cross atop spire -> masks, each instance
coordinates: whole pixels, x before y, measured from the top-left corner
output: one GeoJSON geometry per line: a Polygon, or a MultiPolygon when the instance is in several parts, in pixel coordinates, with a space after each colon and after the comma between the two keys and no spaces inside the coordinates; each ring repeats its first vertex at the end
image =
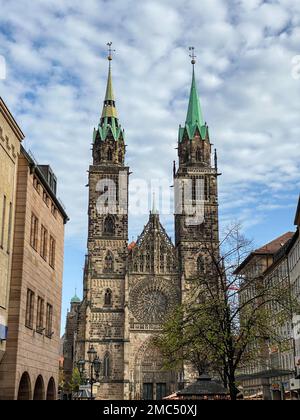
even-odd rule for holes
{"type": "Polygon", "coordinates": [[[192,60],[191,62],[193,66],[196,64],[195,48],[192,45],[190,48],[189,46],[190,55],[189,55],[192,60]]]}
{"type": "Polygon", "coordinates": [[[108,48],[108,57],[107,57],[110,62],[112,61],[113,57],[112,57],[114,52],[117,50],[113,49],[112,48],[112,42],[108,42],[107,44],[108,48]]]}

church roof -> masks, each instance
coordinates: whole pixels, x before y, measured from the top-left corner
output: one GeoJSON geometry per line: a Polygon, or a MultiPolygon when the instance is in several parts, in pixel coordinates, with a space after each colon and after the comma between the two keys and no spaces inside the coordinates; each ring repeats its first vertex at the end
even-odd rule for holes
{"type": "Polygon", "coordinates": [[[109,66],[108,73],[106,90],[100,122],[97,129],[94,130],[93,141],[94,142],[97,140],[104,141],[109,138],[113,138],[115,141],[124,140],[124,131],[119,123],[113,87],[111,62],[112,58],[110,55],[108,58],[109,62],[109,66]]]}
{"type": "Polygon", "coordinates": [[[71,303],[80,303],[81,301],[79,297],[78,297],[76,293],[75,293],[74,297],[71,299],[71,303]]]}
{"type": "Polygon", "coordinates": [[[294,224],[299,227],[300,225],[300,194],[299,196],[298,206],[297,208],[295,218],[294,224]]]}
{"type": "Polygon", "coordinates": [[[193,67],[192,82],[191,87],[187,115],[185,125],[184,127],[180,126],[179,129],[179,143],[183,140],[185,133],[191,141],[197,132],[204,140],[208,132],[208,128],[204,120],[203,116],[199,97],[197,87],[195,75],[194,66],[193,67]]]}
{"type": "Polygon", "coordinates": [[[138,238],[136,243],[136,247],[138,247],[142,246],[146,239],[148,239],[150,235],[152,237],[154,233],[158,233],[162,238],[167,245],[173,247],[175,247],[174,246],[170,237],[168,236],[166,231],[162,224],[161,225],[160,218],[158,212],[150,212],[149,220],[142,233],[138,238]]]}
{"type": "Polygon", "coordinates": [[[196,126],[194,125],[199,124],[201,126],[205,125],[204,122],[201,108],[200,101],[197,89],[195,77],[195,72],[193,67],[193,69],[192,82],[190,94],[188,110],[186,120],[186,124],[192,126],[196,126]]]}
{"type": "Polygon", "coordinates": [[[132,274],[133,272],[174,274],[177,270],[176,251],[171,239],[162,225],[160,221],[159,213],[150,212],[149,219],[141,234],[137,239],[136,243],[132,243],[129,247],[130,250],[129,255],[129,270],[132,274]]]}

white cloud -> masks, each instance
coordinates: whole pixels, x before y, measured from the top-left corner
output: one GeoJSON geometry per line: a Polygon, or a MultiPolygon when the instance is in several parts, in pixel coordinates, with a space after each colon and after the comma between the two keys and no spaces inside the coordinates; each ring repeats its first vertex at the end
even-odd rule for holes
{"type": "MultiPolygon", "coordinates": [[[[184,122],[191,75],[187,47],[195,44],[197,57],[197,77],[204,115],[209,124],[212,140],[219,151],[220,164],[223,174],[220,184],[221,203],[224,220],[236,216],[261,223],[264,217],[260,214],[251,217],[251,207],[262,198],[257,192],[257,183],[262,191],[267,185],[268,203],[260,207],[261,212],[271,211],[276,203],[275,193],[292,188],[299,190],[299,102],[300,98],[299,83],[291,77],[291,61],[293,56],[300,54],[299,5],[291,0],[284,0],[277,2],[208,0],[199,2],[174,0],[134,2],[89,0],[84,2],[76,0],[33,2],[28,7],[28,2],[21,0],[12,6],[10,2],[0,0],[0,54],[6,57],[8,65],[8,78],[0,83],[0,93],[16,115],[27,136],[26,146],[32,149],[41,162],[50,162],[59,177],[59,190],[71,218],[67,231],[68,238],[84,237],[86,228],[87,193],[86,188],[88,166],[91,159],[90,146],[93,128],[98,122],[105,86],[107,64],[104,59],[106,42],[112,40],[117,51],[113,67],[114,82],[120,119],[126,131],[129,163],[133,172],[132,179],[142,178],[146,180],[159,176],[171,180],[172,162],[176,157],[177,127],[184,122]],[[241,191],[245,199],[240,200],[241,191]]],[[[140,231],[147,217],[131,220],[131,229],[135,234],[140,231]]],[[[172,227],[172,215],[165,222],[172,227]]]]}

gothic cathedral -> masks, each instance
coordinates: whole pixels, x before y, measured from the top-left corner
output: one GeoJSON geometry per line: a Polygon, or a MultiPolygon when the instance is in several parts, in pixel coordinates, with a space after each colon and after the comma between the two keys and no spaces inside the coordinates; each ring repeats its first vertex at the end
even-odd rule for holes
{"type": "Polygon", "coordinates": [[[203,118],[196,85],[193,60],[193,75],[186,122],[184,126],[179,128],[178,151],[179,161],[178,170],[174,162],[175,223],[175,246],[161,223],[159,214],[154,205],[148,221],[137,241],[128,245],[128,197],[129,169],[125,163],[126,155],[125,134],[118,117],[113,89],[110,54],[107,86],[101,119],[93,137],[93,163],[89,169],[88,247],[84,273],[83,301],[79,304],[74,363],[81,359],[87,359],[88,350],[93,346],[101,361],[101,377],[97,399],[161,399],[177,390],[181,382],[193,380],[193,370],[184,365],[181,372],[164,371],[162,356],[152,341],[154,335],[158,334],[167,315],[181,302],[189,300],[189,283],[199,271],[206,272],[209,268],[208,244],[217,250],[219,245],[217,179],[218,175],[216,152],[213,159],[208,127],[203,118]],[[183,203],[185,196],[192,209],[199,196],[203,205],[203,211],[188,213],[183,203]]]}

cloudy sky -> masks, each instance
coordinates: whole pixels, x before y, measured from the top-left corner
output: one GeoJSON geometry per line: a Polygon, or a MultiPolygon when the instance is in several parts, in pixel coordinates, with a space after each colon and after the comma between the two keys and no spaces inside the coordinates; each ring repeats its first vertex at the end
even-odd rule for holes
{"type": "MultiPolygon", "coordinates": [[[[191,69],[188,46],[195,45],[197,58],[196,75],[204,116],[210,128],[211,138],[219,153],[220,179],[220,214],[222,227],[234,220],[242,221],[247,235],[260,245],[293,227],[293,220],[299,192],[300,130],[300,59],[300,2],[293,0],[268,1],[250,0],[146,0],[139,2],[132,0],[41,0],[33,1],[18,0],[11,2],[0,0],[0,55],[6,59],[8,77],[0,82],[0,94],[10,108],[26,135],[25,147],[33,152],[40,163],[50,163],[59,178],[59,194],[71,219],[66,229],[65,276],[63,315],[76,286],[81,296],[82,270],[86,248],[87,220],[87,170],[90,163],[92,133],[99,120],[107,76],[106,43],[112,41],[117,51],[113,63],[114,85],[120,120],[126,131],[127,161],[132,171],[131,180],[132,186],[140,179],[148,181],[160,179],[166,184],[172,185],[172,162],[176,157],[177,125],[184,123],[191,78],[191,69]]],[[[130,216],[130,239],[140,233],[147,219],[146,215],[130,216]]],[[[173,218],[170,213],[162,218],[171,236],[173,231],[173,218]]],[[[137,199],[132,189],[131,198],[137,199]]],[[[143,200],[149,200],[144,191],[143,200]]]]}

